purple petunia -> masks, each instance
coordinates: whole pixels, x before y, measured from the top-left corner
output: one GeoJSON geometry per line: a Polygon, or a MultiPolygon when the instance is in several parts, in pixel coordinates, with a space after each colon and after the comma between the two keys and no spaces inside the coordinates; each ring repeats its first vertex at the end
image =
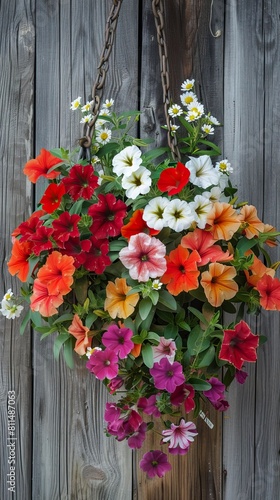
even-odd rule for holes
{"type": "Polygon", "coordinates": [[[145,453],[139,465],[142,470],[147,473],[148,477],[152,478],[156,476],[163,477],[165,473],[171,470],[171,464],[168,462],[166,454],[159,450],[156,450],[145,453]]]}
{"type": "Polygon", "coordinates": [[[110,325],[102,337],[102,343],[108,348],[114,350],[118,354],[120,359],[125,359],[129,353],[130,353],[134,346],[134,343],[130,340],[134,333],[128,328],[120,328],[116,325],[110,325]]]}
{"type": "Polygon", "coordinates": [[[153,367],[149,370],[154,379],[154,384],[157,389],[164,389],[171,393],[175,391],[176,387],[184,383],[185,382],[185,378],[182,371],[182,365],[178,362],[170,363],[167,358],[162,358],[159,363],[155,363],[153,367]]]}

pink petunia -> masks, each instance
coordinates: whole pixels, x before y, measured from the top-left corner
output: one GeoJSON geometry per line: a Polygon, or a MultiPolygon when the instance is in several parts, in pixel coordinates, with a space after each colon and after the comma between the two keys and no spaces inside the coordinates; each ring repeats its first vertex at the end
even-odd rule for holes
{"type": "Polygon", "coordinates": [[[178,386],[185,382],[185,378],[182,371],[182,367],[181,363],[175,361],[173,364],[169,362],[167,358],[162,358],[160,362],[154,364],[153,368],[150,369],[150,372],[154,379],[154,384],[157,389],[162,389],[166,390],[170,393],[174,392],[177,386],[178,386]]]}
{"type": "Polygon", "coordinates": [[[142,397],[138,399],[137,407],[142,410],[145,414],[150,415],[152,415],[156,417],[160,417],[161,414],[156,404],[157,400],[157,399],[156,395],[152,395],[148,398],[142,397]]]}
{"type": "Polygon", "coordinates": [[[169,452],[176,454],[184,454],[188,451],[190,444],[194,441],[194,437],[198,434],[196,431],[196,425],[192,422],[186,422],[182,418],[178,426],[172,423],[170,429],[162,430],[162,434],[164,437],[162,442],[169,442],[169,452]]]}
{"type": "Polygon", "coordinates": [[[159,362],[162,358],[166,358],[172,363],[174,362],[175,354],[177,349],[174,340],[170,339],[165,339],[164,337],[160,337],[160,340],[158,345],[157,346],[153,346],[153,361],[155,362],[159,362]]]}
{"type": "Polygon", "coordinates": [[[145,282],[149,280],[149,278],[156,278],[162,276],[166,270],[166,262],[165,258],[166,248],[164,244],[159,240],[144,233],[139,233],[139,234],[131,236],[128,247],[122,249],[119,253],[119,257],[124,266],[129,269],[129,273],[132,279],[138,280],[140,282],[145,282]]]}
{"type": "Polygon", "coordinates": [[[89,370],[91,372],[100,380],[108,379],[112,379],[117,376],[118,372],[118,358],[117,354],[113,351],[109,349],[105,349],[104,351],[95,349],[89,360],[86,364],[86,366],[89,370]]]}
{"type": "Polygon", "coordinates": [[[171,470],[171,464],[168,462],[166,454],[159,450],[154,450],[144,454],[142,459],[139,465],[142,470],[147,473],[148,477],[152,478],[156,476],[163,477],[165,473],[171,470]]]}
{"type": "Polygon", "coordinates": [[[118,355],[120,359],[125,359],[129,353],[130,353],[134,346],[134,344],[131,340],[133,333],[129,328],[120,328],[116,325],[111,325],[103,335],[102,340],[103,345],[110,349],[115,351],[118,355]]]}
{"type": "Polygon", "coordinates": [[[143,421],[137,431],[128,438],[128,446],[133,449],[140,449],[142,446],[146,436],[147,426],[148,425],[144,422],[143,421]]]}

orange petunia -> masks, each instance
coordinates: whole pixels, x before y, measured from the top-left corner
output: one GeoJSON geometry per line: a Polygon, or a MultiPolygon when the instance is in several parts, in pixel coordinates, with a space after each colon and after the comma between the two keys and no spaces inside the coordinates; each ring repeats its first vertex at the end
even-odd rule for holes
{"type": "Polygon", "coordinates": [[[200,256],[201,260],[198,264],[198,266],[203,266],[210,262],[223,261],[229,261],[233,259],[233,255],[228,252],[230,251],[223,251],[221,247],[218,245],[212,236],[210,232],[197,228],[193,231],[182,237],[181,244],[184,248],[186,248],[197,251],[200,256]]]}
{"type": "Polygon", "coordinates": [[[177,295],[183,291],[187,292],[199,287],[198,278],[200,271],[198,271],[197,266],[201,259],[197,251],[190,252],[180,244],[175,250],[171,251],[169,256],[166,257],[167,265],[167,270],[161,278],[161,282],[167,285],[167,290],[173,295],[177,295]]]}
{"type": "Polygon", "coordinates": [[[8,268],[11,275],[16,275],[20,281],[25,282],[27,279],[29,271],[29,264],[28,260],[32,252],[32,248],[33,246],[31,242],[21,242],[15,238],[12,250],[12,255],[8,263],[8,268]]]}
{"type": "Polygon", "coordinates": [[[40,281],[47,286],[49,293],[53,295],[60,293],[64,295],[70,292],[73,281],[73,275],[75,271],[74,260],[73,256],[63,255],[59,251],[54,251],[47,258],[46,262],[38,272],[37,276],[40,281]]]}
{"type": "Polygon", "coordinates": [[[261,279],[257,284],[257,289],[260,294],[260,305],[266,310],[280,310],[280,280],[277,278],[273,278],[268,275],[264,275],[261,279]]]}
{"type": "Polygon", "coordinates": [[[130,353],[130,354],[134,356],[135,358],[140,356],[142,345],[143,344],[134,344],[134,346],[130,353]]]}
{"type": "Polygon", "coordinates": [[[107,311],[114,320],[116,317],[125,319],[129,317],[134,311],[135,307],[139,300],[139,293],[134,293],[130,295],[127,295],[132,288],[126,284],[126,278],[116,278],[115,282],[109,281],[106,287],[106,297],[104,305],[104,310],[107,311]]]}
{"type": "Polygon", "coordinates": [[[83,324],[78,314],[75,314],[73,318],[72,322],[68,329],[69,333],[71,334],[77,339],[75,345],[74,350],[81,356],[85,354],[86,354],[87,348],[92,346],[91,345],[91,338],[89,338],[88,334],[90,330],[85,326],[83,324]]]}
{"type": "Polygon", "coordinates": [[[32,183],[36,183],[39,177],[42,176],[49,179],[54,179],[59,176],[59,172],[54,169],[50,171],[54,166],[62,163],[61,159],[54,156],[48,151],[46,149],[42,148],[39,155],[34,159],[29,160],[26,164],[23,170],[24,173],[32,183]]]}
{"type": "MultiPolygon", "coordinates": [[[[269,235],[271,233],[277,233],[276,228],[269,224],[264,224],[263,234],[269,235]]],[[[275,235],[272,235],[271,237],[265,240],[265,243],[270,247],[274,247],[278,245],[278,243],[275,235]]]]}
{"type": "Polygon", "coordinates": [[[243,231],[244,231],[247,238],[251,239],[258,236],[260,232],[264,232],[264,225],[262,221],[258,217],[256,208],[252,205],[246,205],[241,208],[240,213],[240,219],[242,226],[243,231]]]}
{"type": "Polygon", "coordinates": [[[35,279],[33,286],[33,293],[30,299],[30,309],[33,311],[37,311],[44,317],[49,317],[54,315],[58,313],[58,308],[63,302],[63,296],[59,293],[53,294],[53,295],[49,293],[47,285],[40,282],[39,279],[35,279]]]}
{"type": "Polygon", "coordinates": [[[275,270],[271,268],[266,267],[261,260],[257,258],[253,253],[251,249],[245,253],[248,255],[252,254],[254,255],[254,260],[252,266],[250,266],[249,270],[244,270],[247,282],[252,286],[255,287],[260,279],[266,274],[272,277],[273,278],[275,274],[275,270]]]}
{"type": "Polygon", "coordinates": [[[201,278],[201,284],[204,289],[205,294],[209,303],[214,307],[219,307],[225,300],[229,300],[233,298],[238,291],[238,286],[234,279],[237,275],[235,268],[231,266],[227,266],[217,262],[209,264],[209,270],[202,273],[201,278]]]}
{"type": "Polygon", "coordinates": [[[234,208],[229,204],[227,203],[215,202],[212,209],[209,213],[207,219],[207,228],[212,234],[214,239],[217,240],[223,239],[227,241],[231,239],[234,234],[239,228],[241,223],[240,218],[234,208]]]}
{"type": "Polygon", "coordinates": [[[130,219],[128,223],[121,228],[121,232],[122,236],[128,239],[132,236],[137,234],[140,233],[146,233],[152,236],[153,236],[159,233],[160,231],[153,229],[148,227],[142,216],[144,211],[143,209],[137,209],[133,214],[130,219]]]}

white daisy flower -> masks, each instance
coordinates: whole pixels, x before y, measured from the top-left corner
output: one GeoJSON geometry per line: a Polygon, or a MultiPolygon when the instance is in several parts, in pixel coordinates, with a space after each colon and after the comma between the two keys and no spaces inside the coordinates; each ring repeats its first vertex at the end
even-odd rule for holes
{"type": "Polygon", "coordinates": [[[124,176],[122,180],[122,186],[126,191],[126,196],[131,199],[136,199],[138,195],[143,194],[147,194],[150,190],[151,182],[151,173],[146,167],[140,166],[137,170],[133,172],[128,176],[124,176]]]}
{"type": "Polygon", "coordinates": [[[170,203],[168,199],[164,197],[156,197],[149,201],[149,202],[145,208],[142,216],[145,221],[149,227],[159,231],[166,226],[165,221],[163,216],[165,209],[168,205],[170,203]]]}
{"type": "Polygon", "coordinates": [[[10,300],[7,301],[3,299],[1,303],[1,306],[0,313],[8,319],[14,319],[17,317],[19,317],[23,309],[23,306],[17,304],[10,300]]]}
{"type": "MultiPolygon", "coordinates": [[[[112,107],[114,104],[114,100],[112,99],[106,99],[104,103],[102,104],[102,108],[107,108],[107,109],[112,107]]],[[[100,113],[103,114],[105,113],[100,113]]]]}
{"type": "Polygon", "coordinates": [[[197,114],[189,111],[186,115],[186,120],[191,123],[192,122],[193,122],[198,119],[198,118],[197,114]]]}
{"type": "Polygon", "coordinates": [[[218,120],[213,116],[212,115],[207,117],[210,122],[211,123],[216,126],[219,126],[220,124],[218,120]]]}
{"type": "Polygon", "coordinates": [[[219,184],[220,174],[217,170],[214,169],[211,161],[210,157],[206,155],[203,155],[197,158],[191,156],[189,161],[186,163],[186,167],[190,170],[191,175],[190,176],[190,182],[195,185],[204,189],[206,189],[211,186],[219,184]]]}
{"type": "Polygon", "coordinates": [[[188,105],[188,109],[189,113],[195,114],[198,117],[196,118],[200,118],[204,113],[204,106],[200,103],[197,101],[193,101],[188,105]]]}
{"type": "Polygon", "coordinates": [[[192,80],[188,79],[184,81],[181,86],[181,90],[183,91],[187,91],[191,90],[194,86],[195,81],[193,78],[192,80]]]}
{"type": "Polygon", "coordinates": [[[80,119],[80,123],[84,124],[85,123],[89,123],[93,117],[93,115],[89,114],[84,116],[83,116],[81,120],[80,119]]]}
{"type": "Polygon", "coordinates": [[[181,127],[177,126],[179,125],[171,124],[171,128],[170,126],[171,130],[171,132],[175,132],[181,127]]]}
{"type": "Polygon", "coordinates": [[[224,159],[216,163],[216,169],[221,172],[224,173],[228,174],[232,172],[233,172],[233,167],[232,169],[231,165],[227,159],[224,159]]]}
{"type": "Polygon", "coordinates": [[[93,101],[87,101],[85,105],[83,107],[82,105],[81,111],[85,113],[87,113],[91,111],[91,107],[93,103],[93,101]]]}
{"type": "Polygon", "coordinates": [[[4,301],[9,301],[13,299],[14,297],[14,295],[11,289],[12,288],[8,289],[3,298],[4,301]]]}
{"type": "Polygon", "coordinates": [[[209,135],[213,135],[214,133],[214,128],[210,125],[204,124],[201,128],[201,129],[205,134],[209,135]]]}
{"type": "Polygon", "coordinates": [[[207,198],[213,203],[217,202],[220,200],[222,193],[221,188],[217,186],[213,186],[210,191],[206,191],[202,193],[202,197],[203,196],[207,198]]]}
{"type": "Polygon", "coordinates": [[[73,101],[71,103],[70,109],[74,111],[80,108],[81,104],[81,97],[78,97],[73,101]]]}
{"type": "Polygon", "coordinates": [[[184,92],[180,97],[181,101],[184,106],[187,106],[192,103],[192,102],[197,100],[197,99],[196,95],[192,92],[184,92]]]}
{"type": "Polygon", "coordinates": [[[203,229],[205,228],[207,220],[208,214],[212,208],[213,205],[209,198],[206,197],[202,195],[196,195],[193,202],[190,202],[189,204],[195,215],[195,220],[197,223],[198,228],[203,229]]]}
{"type": "Polygon", "coordinates": [[[163,215],[164,220],[166,226],[172,229],[177,232],[180,232],[185,229],[188,229],[194,221],[194,217],[191,208],[187,202],[183,200],[177,199],[172,199],[169,203],[165,209],[163,215]]]}
{"type": "Polygon", "coordinates": [[[141,151],[137,146],[133,145],[134,146],[129,146],[124,149],[113,158],[112,162],[113,168],[113,172],[118,176],[122,175],[126,176],[130,176],[132,172],[136,171],[140,166],[142,162],[141,151]]]}
{"type": "Polygon", "coordinates": [[[96,131],[96,141],[100,144],[104,145],[108,143],[110,141],[112,134],[111,130],[107,128],[105,128],[96,131]]]}
{"type": "Polygon", "coordinates": [[[101,109],[99,116],[96,122],[96,128],[101,128],[104,124],[109,123],[105,120],[101,118],[105,116],[110,116],[111,114],[109,109],[105,108],[101,109]]]}
{"type": "Polygon", "coordinates": [[[152,288],[155,290],[159,290],[161,289],[163,284],[161,283],[159,279],[154,279],[156,280],[153,280],[152,284],[152,288]]]}
{"type": "Polygon", "coordinates": [[[175,104],[171,106],[170,106],[168,110],[168,114],[173,117],[181,116],[180,115],[184,112],[183,111],[180,105],[175,104]]]}

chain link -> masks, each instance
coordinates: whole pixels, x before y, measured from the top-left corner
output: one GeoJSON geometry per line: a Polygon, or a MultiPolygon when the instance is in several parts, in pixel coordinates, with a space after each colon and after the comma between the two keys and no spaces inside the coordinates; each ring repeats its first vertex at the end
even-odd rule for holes
{"type": "Polygon", "coordinates": [[[179,161],[181,158],[176,136],[172,133],[171,124],[171,118],[168,112],[171,102],[170,86],[169,75],[169,68],[167,48],[165,32],[164,25],[164,13],[163,4],[162,0],[152,0],[152,6],[155,22],[157,33],[157,38],[159,50],[160,63],[161,77],[163,93],[163,99],[164,109],[166,121],[168,132],[168,144],[171,150],[172,156],[174,160],[179,161]]]}
{"type": "Polygon", "coordinates": [[[101,102],[106,76],[109,66],[108,60],[112,50],[118,21],[119,12],[122,4],[122,0],[112,0],[113,2],[105,27],[105,39],[98,67],[97,66],[98,72],[97,77],[92,87],[91,95],[92,101],[91,114],[92,112],[93,117],[90,122],[85,125],[84,130],[84,136],[79,140],[80,145],[83,149],[90,148],[94,131],[96,121],[97,121],[100,109],[101,102]]]}

